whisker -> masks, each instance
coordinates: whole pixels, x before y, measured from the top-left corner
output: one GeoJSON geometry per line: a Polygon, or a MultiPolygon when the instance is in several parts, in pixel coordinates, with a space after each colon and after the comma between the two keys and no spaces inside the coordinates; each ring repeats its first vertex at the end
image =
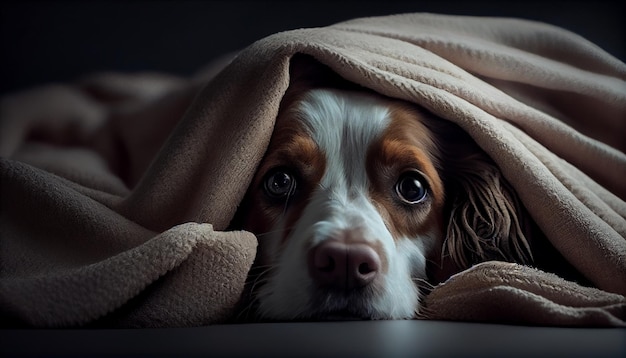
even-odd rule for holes
{"type": "Polygon", "coordinates": [[[250,290],[251,294],[256,292],[256,288],[261,285],[266,283],[268,280],[267,274],[272,270],[270,269],[269,269],[258,275],[255,279],[251,284],[250,290]]]}
{"type": "Polygon", "coordinates": [[[296,226],[294,225],[292,226],[286,227],[278,229],[265,232],[264,233],[256,234],[257,237],[264,237],[269,235],[273,235],[273,234],[285,232],[290,230],[294,228],[296,226]]]}
{"type": "Polygon", "coordinates": [[[295,191],[295,185],[292,184],[291,189],[290,187],[289,192],[287,195],[284,206],[282,214],[282,216],[285,216],[286,213],[289,205],[289,201],[292,197],[295,191]]]}
{"type": "Polygon", "coordinates": [[[271,269],[268,269],[260,273],[255,273],[256,269],[254,267],[252,270],[251,268],[248,278],[245,282],[246,285],[251,285],[258,281],[258,280],[263,279],[267,276],[266,271],[268,271],[271,269]]]}
{"type": "Polygon", "coordinates": [[[258,305],[259,299],[257,293],[259,288],[268,282],[270,274],[276,269],[276,265],[257,265],[253,266],[245,283],[246,288],[242,304],[246,304],[240,308],[238,313],[235,318],[237,320],[251,320],[255,315],[255,309],[258,305]]]}
{"type": "Polygon", "coordinates": [[[236,315],[235,320],[238,321],[250,321],[254,316],[255,309],[257,305],[258,301],[259,300],[255,298],[251,300],[250,299],[246,306],[241,308],[238,314],[236,315]]]}
{"type": "Polygon", "coordinates": [[[247,280],[246,284],[254,284],[260,280],[265,279],[266,279],[270,272],[271,272],[276,269],[276,265],[260,265],[256,266],[255,264],[250,271],[249,278],[252,280],[247,280]]]}
{"type": "Polygon", "coordinates": [[[435,285],[434,285],[427,280],[426,279],[413,277],[412,280],[419,288],[420,292],[420,294],[427,295],[435,288],[435,285]]]}
{"type": "Polygon", "coordinates": [[[425,306],[419,305],[416,309],[414,313],[415,318],[418,319],[429,319],[433,317],[434,317],[435,312],[427,306],[425,306]]]}

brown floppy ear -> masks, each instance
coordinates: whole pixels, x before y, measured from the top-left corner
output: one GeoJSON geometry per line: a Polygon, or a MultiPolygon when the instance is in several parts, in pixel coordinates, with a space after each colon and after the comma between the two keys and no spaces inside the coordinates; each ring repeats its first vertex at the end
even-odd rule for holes
{"type": "Polygon", "coordinates": [[[447,219],[446,234],[442,255],[447,256],[462,270],[477,263],[490,260],[497,260],[524,263],[530,263],[532,259],[529,234],[531,230],[528,213],[520,201],[515,191],[503,176],[500,170],[490,157],[459,127],[446,121],[439,120],[435,129],[441,154],[439,159],[446,193],[446,205],[445,214],[447,219]]]}

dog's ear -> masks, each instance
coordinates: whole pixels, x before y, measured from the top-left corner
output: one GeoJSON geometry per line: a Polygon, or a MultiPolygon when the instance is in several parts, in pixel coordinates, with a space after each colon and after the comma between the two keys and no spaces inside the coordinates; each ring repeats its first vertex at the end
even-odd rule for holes
{"type": "Polygon", "coordinates": [[[445,213],[447,220],[446,235],[442,255],[450,258],[460,270],[477,263],[490,260],[498,260],[522,263],[529,263],[533,260],[528,236],[531,230],[528,213],[520,201],[515,191],[503,176],[500,170],[490,157],[459,127],[446,121],[439,120],[435,130],[441,152],[439,160],[446,192],[446,208],[445,213]]]}

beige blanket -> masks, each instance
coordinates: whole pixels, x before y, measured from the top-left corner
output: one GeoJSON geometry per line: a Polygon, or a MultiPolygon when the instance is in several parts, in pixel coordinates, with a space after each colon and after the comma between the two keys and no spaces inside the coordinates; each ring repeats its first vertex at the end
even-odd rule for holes
{"type": "Polygon", "coordinates": [[[324,28],[304,29],[276,34],[252,44],[231,60],[226,57],[189,79],[155,74],[100,74],[72,84],[46,86],[4,97],[0,105],[1,204],[0,229],[0,321],[6,326],[190,326],[224,322],[237,315],[237,304],[257,247],[253,234],[227,229],[269,141],[280,101],[289,83],[289,61],[296,53],[309,54],[348,80],[388,95],[420,104],[436,114],[460,125],[495,160],[551,243],[595,288],[584,287],[545,272],[515,264],[489,262],[460,273],[435,289],[425,300],[427,318],[555,325],[626,325],[626,291],[626,65],[585,40],[564,30],[542,24],[508,19],[457,17],[424,13],[354,20],[324,28]]]}

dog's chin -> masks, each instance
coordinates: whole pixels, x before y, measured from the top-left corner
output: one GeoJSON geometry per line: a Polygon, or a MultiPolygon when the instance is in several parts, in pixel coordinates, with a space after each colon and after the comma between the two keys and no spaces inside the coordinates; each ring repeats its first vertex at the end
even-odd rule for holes
{"type": "Polygon", "coordinates": [[[367,310],[351,307],[344,307],[346,308],[329,310],[317,309],[311,312],[305,312],[291,320],[302,321],[360,321],[376,319],[384,319],[384,317],[379,317],[375,318],[372,314],[371,310],[367,310]]]}
{"type": "Polygon", "coordinates": [[[318,321],[354,321],[377,320],[382,320],[402,318],[410,318],[408,317],[393,317],[390,313],[378,312],[370,307],[356,306],[347,306],[342,308],[326,309],[316,309],[315,311],[308,314],[304,314],[303,320],[318,321]]]}
{"type": "Polygon", "coordinates": [[[355,290],[347,293],[328,290],[320,290],[311,296],[312,298],[309,311],[302,314],[302,318],[314,321],[351,321],[381,319],[392,319],[391,315],[380,312],[374,309],[374,300],[377,298],[372,294],[371,290],[364,289],[362,290],[355,290]]]}
{"type": "Polygon", "coordinates": [[[361,312],[355,312],[354,310],[346,309],[341,310],[333,311],[332,312],[320,313],[312,317],[312,320],[319,321],[354,321],[371,320],[372,318],[368,314],[361,312]]]}

